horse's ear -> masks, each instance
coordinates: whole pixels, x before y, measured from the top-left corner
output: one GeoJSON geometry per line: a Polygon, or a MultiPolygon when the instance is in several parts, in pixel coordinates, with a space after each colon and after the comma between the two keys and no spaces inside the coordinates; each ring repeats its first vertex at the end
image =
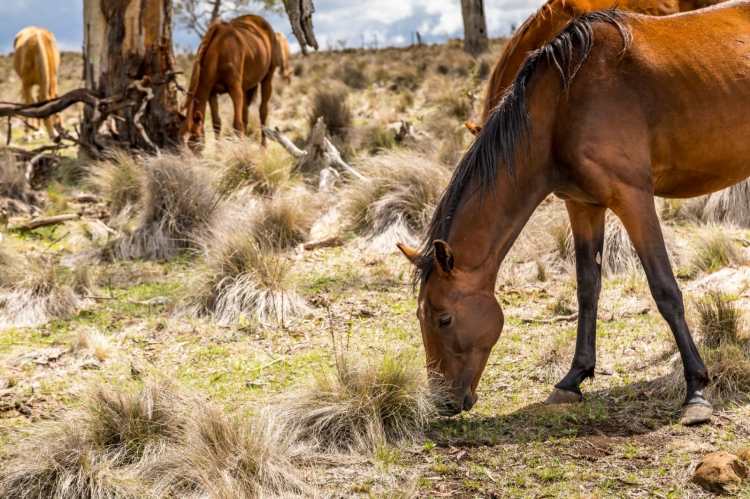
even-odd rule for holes
{"type": "Polygon", "coordinates": [[[478,136],[481,132],[482,130],[482,126],[476,124],[476,123],[469,121],[468,121],[464,123],[464,125],[474,136],[478,136]]]}
{"type": "Polygon", "coordinates": [[[412,264],[417,265],[420,258],[419,251],[416,249],[399,242],[397,245],[398,248],[402,253],[412,264]]]}
{"type": "Polygon", "coordinates": [[[454,268],[454,256],[452,250],[446,241],[436,240],[433,243],[433,258],[441,271],[446,274],[450,274],[454,268]]]}

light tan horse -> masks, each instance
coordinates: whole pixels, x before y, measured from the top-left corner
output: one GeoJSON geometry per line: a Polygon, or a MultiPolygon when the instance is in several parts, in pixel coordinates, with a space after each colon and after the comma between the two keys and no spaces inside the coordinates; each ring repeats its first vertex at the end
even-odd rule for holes
{"type": "MultiPolygon", "coordinates": [[[[60,63],[60,53],[54,35],[46,29],[35,27],[27,27],[17,34],[14,43],[14,67],[22,83],[22,98],[25,103],[30,104],[34,102],[32,91],[34,86],[38,86],[37,97],[38,102],[49,100],[58,97],[58,87],[57,76],[60,63]]],[[[50,137],[54,138],[55,134],[53,126],[59,123],[59,115],[44,120],[44,124],[50,137]]]]}
{"type": "Polygon", "coordinates": [[[293,72],[290,65],[291,56],[289,44],[287,37],[282,33],[277,32],[276,35],[279,45],[281,48],[282,65],[281,70],[281,74],[286,83],[290,83],[293,72]]]}

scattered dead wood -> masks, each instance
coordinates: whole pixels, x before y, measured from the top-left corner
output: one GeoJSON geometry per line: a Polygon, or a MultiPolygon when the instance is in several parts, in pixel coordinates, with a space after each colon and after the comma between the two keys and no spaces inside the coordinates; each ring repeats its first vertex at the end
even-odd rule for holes
{"type": "Polygon", "coordinates": [[[78,214],[64,214],[55,216],[37,218],[18,224],[13,225],[9,227],[9,231],[29,231],[44,227],[61,224],[69,221],[76,220],[80,218],[78,214]]]}
{"type": "Polygon", "coordinates": [[[342,238],[338,236],[335,236],[323,239],[306,243],[303,246],[304,250],[309,251],[313,251],[318,249],[325,248],[337,247],[341,246],[345,243],[342,238]]]}
{"type": "Polygon", "coordinates": [[[269,138],[277,142],[293,156],[297,161],[295,169],[309,176],[320,176],[319,186],[321,190],[329,190],[331,182],[335,182],[337,174],[332,172],[340,171],[359,180],[366,180],[365,176],[343,160],[341,154],[328,137],[327,127],[322,117],[316,122],[307,140],[304,150],[296,146],[291,140],[284,136],[278,128],[264,128],[263,133],[269,138]]]}

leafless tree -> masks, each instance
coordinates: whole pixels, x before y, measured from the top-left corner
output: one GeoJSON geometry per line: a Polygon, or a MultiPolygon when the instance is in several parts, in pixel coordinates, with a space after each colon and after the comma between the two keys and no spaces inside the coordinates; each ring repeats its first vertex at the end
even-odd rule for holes
{"type": "Polygon", "coordinates": [[[220,18],[231,18],[248,13],[262,11],[283,12],[283,5],[281,0],[175,0],[174,5],[176,21],[189,30],[202,37],[211,23],[220,18]]]}
{"type": "Polygon", "coordinates": [[[484,0],[461,0],[464,29],[464,50],[470,54],[476,56],[488,49],[489,45],[484,5],[484,0]]]}

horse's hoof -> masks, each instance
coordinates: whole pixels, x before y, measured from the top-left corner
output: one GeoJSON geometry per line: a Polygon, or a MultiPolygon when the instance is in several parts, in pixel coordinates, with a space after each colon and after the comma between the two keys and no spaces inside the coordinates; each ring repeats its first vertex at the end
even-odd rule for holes
{"type": "Polygon", "coordinates": [[[703,402],[690,403],[684,406],[680,422],[683,426],[693,426],[703,424],[709,422],[713,413],[713,408],[711,404],[704,400],[703,402]]]}
{"type": "Polygon", "coordinates": [[[555,387],[553,391],[544,403],[548,405],[567,404],[580,403],[583,399],[582,394],[556,388],[555,387]]]}

